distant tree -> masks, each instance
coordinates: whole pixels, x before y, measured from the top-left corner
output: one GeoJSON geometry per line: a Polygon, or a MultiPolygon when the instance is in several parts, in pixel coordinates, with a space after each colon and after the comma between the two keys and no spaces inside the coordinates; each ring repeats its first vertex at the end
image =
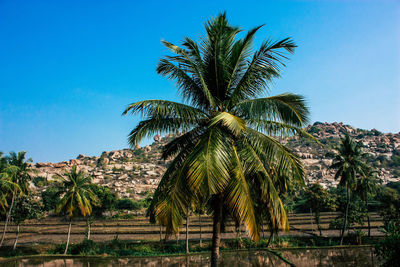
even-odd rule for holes
{"type": "Polygon", "coordinates": [[[0,151],[0,174],[8,165],[7,158],[5,157],[4,156],[3,152],[0,151]]]}
{"type": "MultiPolygon", "coordinates": [[[[395,189],[398,193],[400,196],[400,182],[390,182],[385,185],[390,188],[395,189]]],[[[400,162],[399,164],[396,166],[400,166],[400,162]]]]}
{"type": "MultiPolygon", "coordinates": [[[[348,210],[347,218],[346,223],[346,229],[348,233],[352,229],[358,238],[362,236],[358,236],[362,232],[358,232],[354,227],[357,225],[363,225],[364,221],[367,216],[367,212],[364,201],[360,198],[358,194],[353,194],[350,202],[348,205],[346,196],[348,191],[344,188],[334,188],[330,191],[337,196],[337,210],[341,212],[339,216],[330,222],[330,227],[334,229],[339,229],[343,230],[343,225],[345,220],[346,210],[348,210]]],[[[358,242],[361,242],[361,239],[358,239],[358,242]]]]}
{"type": "Polygon", "coordinates": [[[97,197],[99,201],[99,205],[93,207],[92,214],[92,215],[100,217],[105,211],[110,211],[116,209],[117,201],[118,199],[115,193],[113,193],[109,187],[105,186],[101,186],[96,184],[92,184],[92,191],[97,197]]]}
{"type": "Polygon", "coordinates": [[[370,228],[371,230],[370,223],[370,219],[368,207],[368,201],[369,195],[376,194],[378,190],[378,186],[381,182],[377,176],[377,174],[376,170],[370,169],[369,169],[365,171],[364,175],[359,176],[357,179],[356,189],[355,193],[364,201],[367,215],[368,231],[368,237],[370,237],[370,228]]]}
{"type": "Polygon", "coordinates": [[[121,198],[123,199],[118,199],[116,205],[117,209],[122,210],[130,210],[137,211],[141,209],[142,207],[142,205],[137,201],[127,198],[121,198]]]}
{"type": "Polygon", "coordinates": [[[13,166],[11,166],[4,169],[0,173],[0,207],[2,212],[5,212],[7,207],[8,207],[8,199],[10,195],[12,195],[15,190],[20,191],[19,186],[15,183],[14,183],[12,178],[15,174],[17,171],[17,167],[13,166]]]}
{"type": "Polygon", "coordinates": [[[87,175],[82,171],[77,171],[76,166],[73,166],[70,172],[66,172],[63,176],[57,176],[61,183],[60,192],[62,197],[56,208],[56,212],[59,214],[65,214],[69,217],[69,221],[68,234],[66,246],[64,253],[65,255],[67,253],[69,244],[72,221],[72,219],[78,216],[82,216],[88,218],[92,212],[92,208],[94,205],[98,205],[99,200],[92,190],[91,177],[87,175]]]}
{"type": "Polygon", "coordinates": [[[337,208],[336,203],[336,198],[325,189],[318,183],[316,183],[309,186],[305,191],[305,205],[309,208],[314,212],[315,218],[316,223],[321,237],[322,235],[322,230],[320,226],[320,212],[323,211],[334,210],[337,208]]]}
{"type": "Polygon", "coordinates": [[[380,214],[382,217],[384,221],[385,225],[388,225],[390,223],[396,224],[400,225],[400,195],[395,189],[387,187],[385,187],[378,193],[377,198],[380,203],[380,214]]]}
{"type": "Polygon", "coordinates": [[[13,152],[10,152],[8,158],[7,156],[8,164],[8,165],[13,166],[15,166],[19,168],[17,175],[15,177],[15,181],[19,186],[23,193],[27,193],[29,190],[29,181],[32,179],[31,174],[32,171],[29,164],[29,163],[33,162],[31,158],[26,159],[26,151],[21,151],[17,153],[13,152]]]}
{"type": "Polygon", "coordinates": [[[338,147],[332,164],[330,168],[338,170],[335,175],[335,179],[340,178],[339,186],[346,188],[346,208],[344,212],[345,213],[341,235],[340,239],[340,243],[342,246],[344,236],[346,229],[348,217],[349,208],[351,196],[351,190],[354,190],[356,187],[356,180],[357,176],[363,176],[368,168],[368,166],[364,163],[363,158],[364,154],[362,150],[362,144],[353,140],[347,134],[343,139],[342,137],[339,147],[338,147]]]}
{"type": "Polygon", "coordinates": [[[49,186],[41,193],[43,205],[44,207],[42,208],[46,211],[50,211],[55,210],[60,200],[60,192],[59,188],[56,187],[56,185],[51,185],[53,186],[49,186]]]}
{"type": "Polygon", "coordinates": [[[25,195],[20,197],[16,200],[14,209],[12,211],[11,217],[13,221],[16,225],[16,236],[15,241],[13,246],[13,250],[15,250],[17,246],[18,239],[20,231],[20,224],[24,222],[26,220],[32,219],[36,219],[40,217],[42,213],[42,206],[40,202],[34,200],[29,196],[25,195]]]}

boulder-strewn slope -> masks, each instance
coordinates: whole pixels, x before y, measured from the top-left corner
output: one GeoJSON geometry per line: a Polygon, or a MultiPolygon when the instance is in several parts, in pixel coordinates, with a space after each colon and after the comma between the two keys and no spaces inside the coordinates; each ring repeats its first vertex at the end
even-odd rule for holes
{"type": "MultiPolygon", "coordinates": [[[[168,163],[159,159],[162,145],[171,140],[172,136],[162,138],[157,134],[154,143],[143,148],[127,149],[103,152],[100,156],[88,156],[80,155],[75,159],[68,161],[56,163],[37,163],[33,165],[34,175],[42,177],[34,179],[31,186],[38,193],[46,188],[46,186],[54,180],[54,175],[69,171],[72,166],[76,166],[94,177],[93,182],[98,184],[107,186],[114,190],[121,197],[131,197],[139,199],[148,191],[154,191],[168,163]]],[[[324,146],[319,146],[312,141],[293,139],[282,140],[301,157],[307,172],[307,182],[317,182],[329,186],[338,184],[334,179],[334,170],[328,169],[333,157],[333,147],[337,145],[340,137],[347,133],[358,141],[362,141],[368,154],[368,162],[379,170],[379,175],[384,183],[400,180],[400,133],[394,134],[390,133],[384,134],[374,129],[370,131],[359,129],[340,123],[321,123],[317,122],[307,128],[324,146]]]]}
{"type": "Polygon", "coordinates": [[[317,122],[307,127],[307,131],[316,137],[322,143],[322,147],[311,141],[295,139],[283,140],[291,148],[301,157],[307,172],[307,182],[311,183],[316,182],[329,186],[334,186],[339,182],[334,180],[335,170],[327,168],[331,165],[334,155],[334,148],[338,146],[340,137],[343,137],[347,132],[355,141],[362,142],[364,150],[367,154],[367,162],[378,170],[378,173],[384,184],[393,181],[400,181],[400,133],[394,134],[390,133],[384,134],[375,129],[370,130],[357,129],[342,123],[323,123],[317,122]]]}

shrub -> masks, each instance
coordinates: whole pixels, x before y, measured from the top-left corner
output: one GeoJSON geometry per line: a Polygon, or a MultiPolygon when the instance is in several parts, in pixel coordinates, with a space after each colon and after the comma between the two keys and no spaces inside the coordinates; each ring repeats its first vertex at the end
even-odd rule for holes
{"type": "Polygon", "coordinates": [[[166,243],[164,247],[164,251],[167,253],[181,253],[185,252],[185,243],[181,242],[177,243],[179,244],[173,243],[166,243]]]}
{"type": "Polygon", "coordinates": [[[92,189],[93,193],[97,196],[100,201],[100,205],[98,206],[94,206],[93,209],[93,214],[96,216],[101,216],[104,211],[114,210],[116,206],[117,201],[117,197],[116,194],[111,191],[111,189],[105,186],[101,186],[93,184],[92,189]]]}
{"type": "Polygon", "coordinates": [[[46,178],[39,176],[35,177],[32,180],[33,184],[37,187],[42,187],[47,185],[48,184],[46,178]]]}
{"type": "Polygon", "coordinates": [[[144,244],[144,245],[137,246],[132,249],[136,252],[138,252],[142,254],[151,254],[153,253],[153,249],[148,244],[144,244]]]}
{"type": "Polygon", "coordinates": [[[59,194],[59,190],[56,188],[52,187],[48,187],[45,191],[42,192],[42,199],[44,207],[44,210],[47,211],[53,210],[55,209],[57,204],[60,200],[59,194]]]}
{"type": "Polygon", "coordinates": [[[98,254],[98,247],[96,243],[92,240],[85,239],[80,243],[71,245],[70,252],[71,250],[71,254],[78,255],[94,255],[98,254]]]}
{"type": "Polygon", "coordinates": [[[385,226],[384,232],[386,235],[384,239],[379,241],[375,246],[375,251],[379,258],[383,260],[383,266],[397,266],[400,261],[400,226],[393,223],[390,223],[385,226]]]}
{"type": "MultiPolygon", "coordinates": [[[[63,243],[56,245],[57,246],[53,249],[49,251],[49,254],[63,254],[63,253],[65,249],[66,244],[64,241],[63,243]]],[[[71,245],[68,250],[69,252],[71,248],[71,245]]]]}
{"type": "Polygon", "coordinates": [[[134,219],[135,217],[135,215],[133,214],[128,214],[119,212],[111,217],[113,218],[111,219],[134,219]]]}
{"type": "Polygon", "coordinates": [[[120,210],[138,210],[142,208],[141,204],[138,202],[128,198],[121,198],[123,199],[119,199],[116,204],[116,208],[120,210]]]}

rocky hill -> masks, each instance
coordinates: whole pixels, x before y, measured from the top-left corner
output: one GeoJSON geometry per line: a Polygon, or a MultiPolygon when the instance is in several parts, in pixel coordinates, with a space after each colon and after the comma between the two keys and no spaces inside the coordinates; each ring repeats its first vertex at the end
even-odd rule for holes
{"type": "MultiPolygon", "coordinates": [[[[57,163],[38,163],[31,165],[36,177],[32,182],[31,186],[33,190],[39,193],[54,181],[54,176],[69,171],[74,164],[78,169],[83,170],[94,177],[93,182],[100,185],[108,186],[121,197],[127,197],[139,199],[156,188],[168,163],[159,159],[162,146],[173,138],[172,134],[163,138],[156,134],[153,144],[142,148],[138,146],[133,149],[127,149],[103,152],[100,156],[90,156],[80,155],[75,159],[57,163]]],[[[370,130],[357,129],[342,123],[323,123],[317,122],[307,127],[307,131],[315,136],[323,145],[317,145],[313,141],[290,138],[283,141],[301,157],[307,172],[307,183],[318,182],[327,186],[334,186],[338,183],[334,179],[334,170],[328,169],[334,154],[333,147],[337,146],[340,137],[347,133],[357,141],[361,141],[368,155],[367,159],[370,164],[378,169],[380,178],[386,183],[392,181],[400,181],[400,133],[394,134],[390,133],[384,134],[374,129],[370,130]]]]}

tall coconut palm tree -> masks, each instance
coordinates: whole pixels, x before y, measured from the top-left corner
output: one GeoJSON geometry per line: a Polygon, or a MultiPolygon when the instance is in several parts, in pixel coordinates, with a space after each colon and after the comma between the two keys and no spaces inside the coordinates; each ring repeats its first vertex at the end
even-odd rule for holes
{"type": "Polygon", "coordinates": [[[255,180],[259,182],[265,207],[281,228],[288,229],[288,220],[276,186],[285,188],[288,180],[297,180],[303,183],[304,173],[300,159],[274,137],[276,136],[309,136],[302,128],[308,121],[308,111],[302,96],[288,93],[270,97],[268,89],[272,79],[280,76],[280,71],[288,54],[293,52],[296,45],[289,37],[276,42],[270,40],[264,41],[258,51],[252,51],[252,45],[255,34],[262,26],[254,28],[239,38],[240,28],[230,25],[224,13],[206,22],[206,35],[197,43],[186,36],[180,46],[165,41],[161,42],[175,55],[162,57],[157,67],[157,73],[175,81],[184,103],[161,100],[147,100],[130,104],[122,114],[142,114],[145,118],[129,134],[129,144],[134,147],[145,137],[149,137],[157,133],[174,133],[178,131],[185,132],[170,142],[163,148],[162,155],[164,159],[173,158],[162,178],[153,198],[154,215],[166,228],[167,233],[177,232],[185,215],[186,208],[200,195],[209,200],[213,213],[212,266],[217,266],[221,233],[222,211],[224,206],[244,224],[253,240],[259,240],[260,225],[256,218],[250,187],[255,180]],[[276,175],[279,168],[280,176],[276,175]]]}
{"type": "Polygon", "coordinates": [[[4,225],[2,237],[0,243],[0,248],[3,244],[7,227],[14,205],[14,203],[18,193],[26,194],[29,189],[29,181],[31,178],[30,174],[31,170],[29,164],[33,160],[30,158],[26,159],[26,151],[21,151],[17,153],[11,151],[7,159],[7,163],[10,167],[7,168],[9,177],[13,180],[11,181],[19,186],[14,188],[14,192],[13,190],[11,198],[11,203],[8,210],[5,223],[4,225]]]}
{"type": "Polygon", "coordinates": [[[356,190],[357,180],[356,180],[358,176],[365,176],[365,172],[368,168],[368,167],[363,160],[364,154],[362,150],[362,144],[359,142],[355,142],[347,133],[343,139],[342,137],[339,147],[338,147],[332,164],[329,168],[337,169],[335,176],[335,180],[340,178],[339,185],[340,186],[346,189],[346,202],[345,215],[342,230],[341,232],[340,245],[342,245],[345,231],[346,231],[348,215],[349,207],[351,196],[351,190],[356,190]]]}
{"type": "Polygon", "coordinates": [[[84,216],[82,217],[90,216],[92,212],[92,206],[97,205],[99,201],[97,197],[92,190],[91,177],[87,175],[82,171],[77,171],[76,166],[73,166],[70,172],[66,172],[63,176],[57,176],[61,183],[60,189],[60,193],[62,197],[56,208],[56,212],[59,214],[66,214],[69,218],[69,223],[67,240],[66,247],[64,253],[65,255],[67,253],[69,244],[70,236],[71,231],[72,219],[78,216],[84,216]]]}

